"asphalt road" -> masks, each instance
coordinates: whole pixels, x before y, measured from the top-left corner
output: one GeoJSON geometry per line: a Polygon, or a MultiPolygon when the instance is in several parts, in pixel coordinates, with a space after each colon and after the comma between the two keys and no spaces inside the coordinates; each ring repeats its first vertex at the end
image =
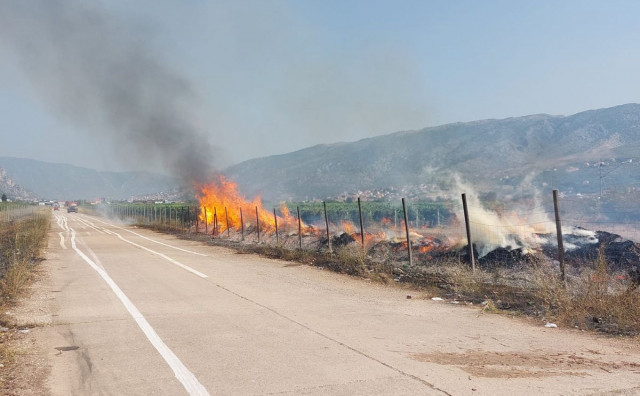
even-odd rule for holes
{"type": "Polygon", "coordinates": [[[48,386],[54,395],[410,395],[537,395],[640,394],[640,349],[636,342],[588,334],[571,329],[545,328],[542,322],[482,313],[480,307],[456,305],[398,287],[385,286],[304,265],[241,254],[225,249],[117,224],[108,219],[75,213],[56,213],[45,264],[49,268],[51,304],[46,308],[52,325],[37,329],[37,337],[51,367],[48,386]]]}

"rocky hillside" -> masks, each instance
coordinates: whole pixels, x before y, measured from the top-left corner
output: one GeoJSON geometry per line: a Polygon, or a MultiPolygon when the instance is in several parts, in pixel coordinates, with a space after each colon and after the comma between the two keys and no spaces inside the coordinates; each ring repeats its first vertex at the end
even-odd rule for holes
{"type": "Polygon", "coordinates": [[[5,194],[11,200],[31,200],[37,197],[33,194],[22,187],[6,174],[6,171],[2,168],[0,168],[0,195],[5,194]]]}
{"type": "Polygon", "coordinates": [[[238,182],[244,193],[251,195],[261,194],[268,200],[325,198],[363,191],[406,187],[410,189],[422,188],[422,192],[436,191],[453,172],[457,173],[481,191],[509,192],[525,178],[532,180],[536,187],[555,187],[570,193],[595,194],[602,188],[640,188],[640,174],[638,167],[640,152],[640,104],[628,104],[611,108],[588,111],[569,116],[535,115],[504,119],[451,124],[414,131],[400,132],[354,142],[315,146],[292,153],[250,160],[226,169],[227,175],[238,182]]]}

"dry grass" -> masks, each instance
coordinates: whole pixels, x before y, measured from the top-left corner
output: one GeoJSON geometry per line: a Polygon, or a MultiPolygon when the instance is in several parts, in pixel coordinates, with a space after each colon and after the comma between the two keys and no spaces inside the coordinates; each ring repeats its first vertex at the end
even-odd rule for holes
{"type": "Polygon", "coordinates": [[[363,276],[367,271],[367,263],[368,263],[366,254],[361,245],[355,244],[350,244],[345,246],[341,246],[337,248],[335,253],[337,262],[341,265],[342,272],[352,275],[363,276]]]}
{"type": "Polygon", "coordinates": [[[0,282],[0,296],[2,296],[2,303],[7,302],[14,301],[30,283],[32,279],[32,265],[25,261],[22,261],[11,266],[5,273],[0,282]]]}
{"type": "Polygon", "coordinates": [[[566,285],[548,273],[541,272],[538,277],[539,283],[537,289],[539,300],[543,303],[544,313],[550,318],[564,325],[584,329],[592,329],[610,333],[634,335],[640,334],[640,293],[624,274],[611,274],[602,252],[592,265],[581,269],[575,276],[570,277],[566,285]]]}
{"type": "Polygon", "coordinates": [[[28,286],[32,276],[32,270],[40,260],[41,252],[46,243],[49,226],[49,216],[42,214],[36,214],[20,221],[0,223],[0,276],[0,304],[4,305],[9,304],[28,286]]]}
{"type": "MultiPolygon", "coordinates": [[[[15,303],[16,299],[23,294],[34,279],[33,270],[41,258],[41,252],[46,243],[49,226],[49,216],[44,213],[36,213],[26,218],[9,222],[0,222],[0,310],[4,312],[15,303]]],[[[16,359],[16,351],[11,339],[12,332],[3,332],[0,336],[0,362],[6,367],[12,366],[16,359]]],[[[6,325],[5,320],[0,320],[0,325],[6,325]]],[[[1,382],[4,378],[0,380],[0,386],[5,384],[1,382]]]]}
{"type": "Polygon", "coordinates": [[[615,334],[636,335],[640,334],[640,293],[627,277],[621,274],[611,274],[602,253],[596,261],[580,269],[564,283],[559,279],[559,272],[553,263],[547,262],[514,271],[500,270],[489,271],[477,270],[474,274],[468,266],[453,262],[431,268],[431,277],[423,277],[423,280],[430,279],[430,286],[437,286],[449,297],[477,302],[485,301],[485,312],[507,312],[541,317],[567,327],[601,331],[615,334]]]}

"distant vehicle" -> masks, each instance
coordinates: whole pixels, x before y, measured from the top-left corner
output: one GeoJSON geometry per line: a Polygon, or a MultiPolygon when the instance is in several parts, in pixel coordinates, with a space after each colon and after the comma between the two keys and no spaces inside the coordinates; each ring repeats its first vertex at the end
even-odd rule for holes
{"type": "Polygon", "coordinates": [[[53,208],[56,212],[57,211],[59,210],[59,205],[57,204],[55,204],[53,208]]]}
{"type": "Polygon", "coordinates": [[[70,205],[67,209],[67,211],[68,213],[75,212],[77,213],[78,211],[78,207],[75,205],[70,205]]]}

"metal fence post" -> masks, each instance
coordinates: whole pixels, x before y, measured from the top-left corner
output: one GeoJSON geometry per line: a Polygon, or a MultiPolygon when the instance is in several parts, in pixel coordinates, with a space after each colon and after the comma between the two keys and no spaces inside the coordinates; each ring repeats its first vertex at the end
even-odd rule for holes
{"type": "Polygon", "coordinates": [[[473,246],[471,240],[471,234],[469,217],[466,196],[464,192],[462,195],[463,208],[466,228],[466,232],[468,244],[468,254],[470,258],[471,263],[473,272],[475,272],[475,260],[473,250],[473,246]]]}
{"type": "Polygon", "coordinates": [[[302,239],[301,222],[299,206],[297,206],[297,210],[298,228],[298,234],[299,244],[299,248],[302,249],[302,239]]]}
{"type": "Polygon", "coordinates": [[[554,213],[555,213],[556,228],[558,248],[558,258],[560,266],[561,278],[562,282],[566,282],[566,275],[565,270],[564,255],[563,238],[562,233],[561,222],[559,213],[558,196],[558,190],[553,190],[554,213]]]}
{"type": "Polygon", "coordinates": [[[240,208],[240,212],[241,228],[241,240],[244,241],[244,228],[243,213],[242,208],[240,208]]]}
{"type": "Polygon", "coordinates": [[[208,235],[208,226],[207,209],[205,205],[204,209],[205,225],[205,234],[208,235]]]}
{"type": "Polygon", "coordinates": [[[363,226],[363,220],[361,206],[361,201],[359,196],[357,200],[358,205],[359,215],[360,226],[361,236],[361,241],[363,249],[364,251],[365,247],[365,240],[363,226]]]}
{"type": "Polygon", "coordinates": [[[412,252],[410,236],[409,231],[408,219],[406,207],[405,202],[405,198],[402,198],[402,203],[404,215],[405,228],[407,241],[407,245],[409,260],[409,264],[412,265],[412,252]]]}
{"type": "Polygon", "coordinates": [[[256,219],[257,237],[257,241],[259,244],[260,240],[260,225],[258,213],[258,208],[256,205],[255,209],[256,213],[256,219]]]}
{"type": "Polygon", "coordinates": [[[214,226],[213,235],[219,235],[219,229],[217,213],[217,209],[218,208],[214,207],[214,226]]]}
{"type": "Polygon", "coordinates": [[[230,228],[229,224],[228,211],[226,205],[225,207],[225,213],[226,223],[227,233],[228,239],[230,236],[230,228]]]}
{"type": "Polygon", "coordinates": [[[276,238],[276,243],[279,244],[278,226],[277,218],[276,214],[276,210],[274,207],[273,211],[274,217],[275,230],[276,238]]]}
{"type": "Polygon", "coordinates": [[[325,220],[326,232],[328,243],[329,253],[332,253],[331,239],[330,236],[329,227],[327,210],[325,201],[323,201],[324,214],[325,220]]]}

